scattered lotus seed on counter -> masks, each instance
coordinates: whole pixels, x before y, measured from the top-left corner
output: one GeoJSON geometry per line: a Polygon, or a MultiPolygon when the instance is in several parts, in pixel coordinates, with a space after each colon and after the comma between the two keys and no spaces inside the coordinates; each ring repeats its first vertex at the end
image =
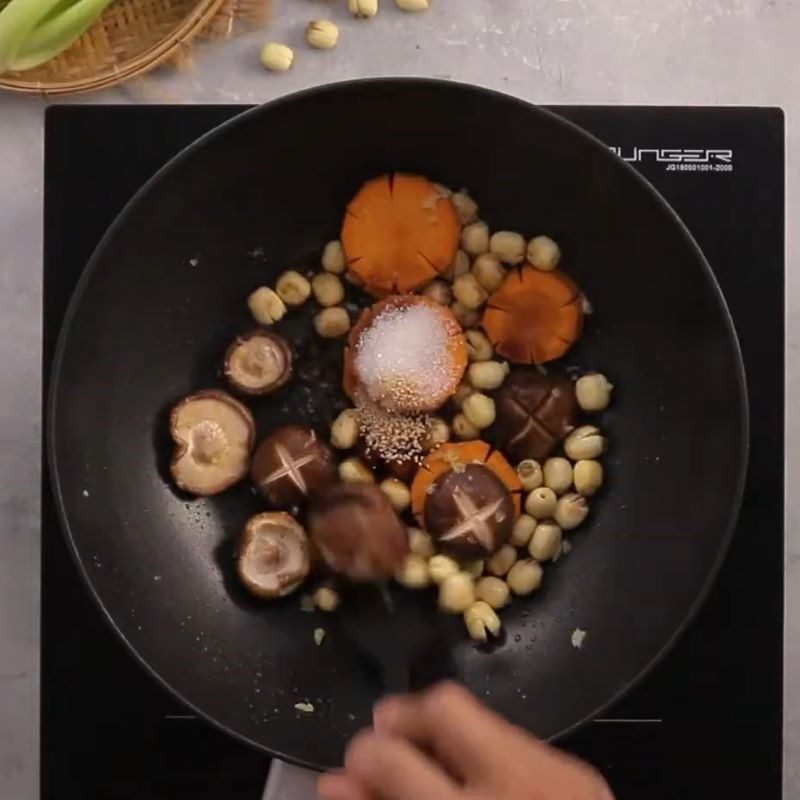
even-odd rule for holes
{"type": "Polygon", "coordinates": [[[268,70],[278,72],[283,72],[287,71],[292,67],[294,59],[294,52],[290,47],[276,42],[269,42],[264,45],[261,51],[261,64],[268,70]]]}
{"type": "Polygon", "coordinates": [[[378,13],[378,0],[348,0],[348,9],[352,15],[358,18],[365,19],[373,17],[378,13]]]}
{"type": "MultiPolygon", "coordinates": [[[[319,50],[333,50],[339,42],[340,32],[338,26],[329,19],[309,20],[305,30],[305,40],[310,47],[319,50]]],[[[294,51],[286,45],[278,42],[268,42],[262,47],[260,55],[261,62],[265,69],[275,72],[286,72],[292,67],[295,57],[294,51]]],[[[441,197],[448,198],[453,197],[453,206],[461,219],[472,219],[477,208],[473,200],[464,193],[453,194],[447,187],[437,184],[441,197]]],[[[379,10],[379,0],[347,0],[347,7],[351,15],[359,19],[365,20],[376,16],[379,10]]],[[[428,10],[430,6],[430,0],[395,0],[396,7],[405,12],[418,12],[428,10]]]]}
{"type": "Polygon", "coordinates": [[[404,11],[411,12],[423,11],[429,9],[430,0],[395,0],[397,7],[404,11]]]}
{"type": "Polygon", "coordinates": [[[328,20],[318,20],[307,23],[306,31],[306,40],[310,46],[314,48],[327,50],[335,47],[338,41],[339,35],[339,30],[335,23],[328,20]]]}
{"type": "MultiPolygon", "coordinates": [[[[475,644],[504,647],[501,616],[509,605],[525,602],[536,613],[535,595],[551,569],[572,569],[558,561],[580,543],[593,501],[601,513],[608,437],[598,424],[612,400],[612,386],[604,374],[561,360],[584,332],[583,292],[559,266],[570,259],[550,237],[488,227],[467,190],[455,191],[423,176],[398,173],[369,179],[348,203],[338,237],[321,240],[312,259],[261,275],[242,308],[255,325],[236,333],[217,365],[217,376],[228,388],[195,391],[173,405],[170,420],[173,483],[196,497],[221,493],[249,475],[254,494],[265,502],[265,510],[241,521],[235,553],[236,575],[257,601],[270,602],[307,586],[299,607],[311,613],[334,613],[347,596],[342,590],[347,580],[391,580],[429,604],[431,611],[451,615],[475,644]],[[280,403],[282,423],[261,431],[271,399],[280,403]],[[290,420],[299,389],[308,408],[290,420]],[[321,383],[320,375],[332,368],[336,377],[321,383]],[[306,419],[309,407],[325,412],[306,419]]],[[[309,24],[305,34],[312,48],[334,47],[339,29],[324,19],[309,24]]],[[[378,11],[375,0],[348,0],[351,12],[366,19],[378,11]]],[[[278,71],[292,58],[290,49],[270,43],[278,71]]],[[[396,0],[403,11],[425,10],[427,0],[396,0]]],[[[325,628],[313,629],[313,642],[323,645],[325,628]]],[[[313,705],[300,703],[297,710],[312,714],[313,705]]]]}

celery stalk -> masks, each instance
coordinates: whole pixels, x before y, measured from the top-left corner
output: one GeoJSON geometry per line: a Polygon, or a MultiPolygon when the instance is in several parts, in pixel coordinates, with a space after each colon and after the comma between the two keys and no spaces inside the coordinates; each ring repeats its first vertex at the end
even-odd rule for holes
{"type": "Polygon", "coordinates": [[[62,0],[11,0],[0,12],[0,73],[14,68],[15,59],[33,30],[62,0]]]}
{"type": "Polygon", "coordinates": [[[14,69],[21,70],[32,68],[51,59],[63,51],[78,38],[93,24],[103,11],[114,0],[79,0],[66,10],[42,22],[33,31],[24,43],[15,60],[14,69]]]}

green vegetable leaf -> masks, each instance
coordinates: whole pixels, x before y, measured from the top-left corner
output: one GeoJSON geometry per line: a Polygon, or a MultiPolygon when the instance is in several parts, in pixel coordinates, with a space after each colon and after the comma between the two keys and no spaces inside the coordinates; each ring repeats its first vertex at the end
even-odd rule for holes
{"type": "Polygon", "coordinates": [[[12,0],[0,13],[0,72],[7,70],[25,70],[39,65],[53,58],[67,48],[89,28],[113,0],[12,0]]]}
{"type": "Polygon", "coordinates": [[[66,10],[44,21],[35,28],[17,57],[15,68],[21,70],[31,68],[51,59],[64,50],[85,32],[90,27],[113,0],[79,0],[66,10]]]}
{"type": "Polygon", "coordinates": [[[17,55],[23,47],[26,40],[37,25],[59,4],[62,0],[11,0],[0,12],[0,73],[13,69],[17,55]]]}

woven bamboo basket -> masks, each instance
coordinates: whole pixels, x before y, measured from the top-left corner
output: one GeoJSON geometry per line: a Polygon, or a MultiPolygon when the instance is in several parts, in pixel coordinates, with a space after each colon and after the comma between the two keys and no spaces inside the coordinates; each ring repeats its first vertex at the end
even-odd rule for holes
{"type": "Polygon", "coordinates": [[[182,65],[187,62],[193,42],[198,38],[217,39],[230,37],[238,20],[262,23],[268,19],[272,0],[116,0],[104,12],[99,20],[67,50],[53,60],[36,68],[22,72],[11,72],[0,75],[0,89],[56,96],[99,90],[144,74],[162,64],[182,65]]]}

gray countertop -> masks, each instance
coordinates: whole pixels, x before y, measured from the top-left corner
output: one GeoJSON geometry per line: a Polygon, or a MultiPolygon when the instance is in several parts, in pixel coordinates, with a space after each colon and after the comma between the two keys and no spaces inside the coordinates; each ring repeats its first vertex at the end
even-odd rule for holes
{"type": "MultiPolygon", "coordinates": [[[[297,49],[296,67],[286,75],[265,74],[258,65],[258,50],[266,35],[256,32],[224,44],[203,46],[191,71],[154,75],[129,86],[82,98],[78,102],[258,103],[313,84],[363,76],[415,75],[451,78],[495,88],[540,103],[598,103],[774,105],[785,108],[789,124],[788,301],[788,407],[796,407],[800,385],[800,255],[796,231],[800,228],[795,192],[800,176],[800,158],[794,155],[798,137],[792,123],[800,114],[800,74],[797,39],[800,28],[800,0],[437,0],[428,14],[404,15],[388,0],[376,20],[361,23],[347,18],[345,3],[282,0],[269,37],[285,41],[297,49]],[[302,46],[302,29],[309,19],[328,15],[342,23],[340,46],[331,53],[310,52],[302,46]]],[[[42,141],[44,102],[35,98],[1,95],[0,100],[0,530],[0,797],[10,800],[34,800],[38,795],[38,677],[41,286],[42,141]]],[[[796,492],[788,497],[785,798],[800,798],[800,540],[800,501],[796,492]]],[[[788,485],[797,484],[800,422],[788,417],[788,485]]]]}

